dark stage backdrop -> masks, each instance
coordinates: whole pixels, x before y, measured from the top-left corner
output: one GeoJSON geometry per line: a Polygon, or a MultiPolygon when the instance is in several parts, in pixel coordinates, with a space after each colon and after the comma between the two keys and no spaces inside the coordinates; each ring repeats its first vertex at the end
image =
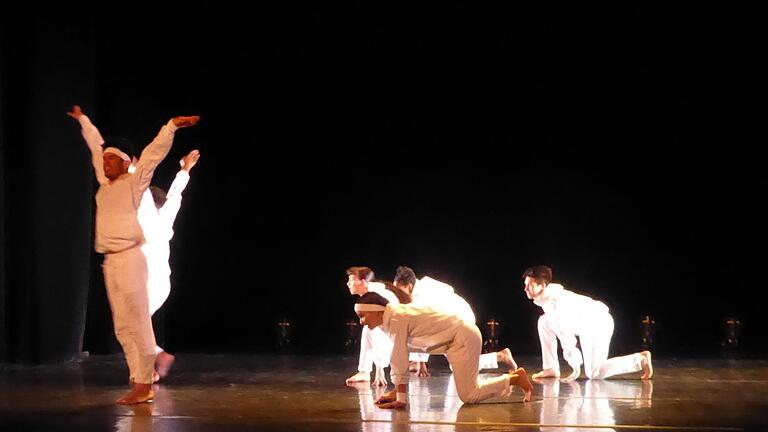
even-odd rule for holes
{"type": "Polygon", "coordinates": [[[764,46],[763,7],[754,2],[723,6],[539,5],[468,6],[445,1],[437,5],[305,4],[247,12],[210,6],[180,11],[158,8],[111,14],[94,9],[74,16],[4,13],[0,93],[3,236],[0,299],[0,359],[15,361],[58,361],[86,350],[99,353],[116,351],[98,256],[92,252],[93,178],[77,124],[64,113],[78,102],[106,135],[123,135],[144,146],[173,115],[201,114],[199,126],[179,131],[171,153],[157,171],[154,183],[167,189],[184,154],[197,147],[203,155],[185,192],[171,245],[172,292],[157,323],[169,351],[228,352],[271,352],[276,350],[278,321],[290,320],[293,352],[341,352],[346,334],[345,322],[354,317],[343,271],[351,265],[369,265],[381,278],[391,279],[398,264],[450,283],[472,304],[480,321],[494,317],[501,322],[501,342],[519,353],[538,353],[536,322],[540,311],[523,296],[520,274],[528,265],[549,264],[566,287],[604,300],[617,321],[613,349],[619,354],[639,349],[641,317],[649,313],[657,322],[654,350],[672,355],[719,354],[725,317],[733,315],[743,320],[742,351],[748,354],[765,354],[765,318],[757,298],[762,288],[766,237],[764,153],[767,56],[764,46]]]}
{"type": "Polygon", "coordinates": [[[61,116],[61,107],[69,104],[75,94],[89,105],[94,101],[94,53],[91,21],[83,17],[64,19],[39,15],[32,21],[3,9],[0,20],[0,161],[2,168],[2,264],[0,268],[0,359],[29,363],[64,361],[79,356],[84,334],[90,267],[93,203],[93,182],[86,150],[81,146],[73,146],[77,135],[66,118],[61,116]]]}

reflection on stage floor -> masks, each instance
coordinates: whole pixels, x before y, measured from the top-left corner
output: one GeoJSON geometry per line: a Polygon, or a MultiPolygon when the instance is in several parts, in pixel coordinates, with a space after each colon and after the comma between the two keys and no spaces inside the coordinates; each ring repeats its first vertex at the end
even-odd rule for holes
{"type": "MultiPolygon", "coordinates": [[[[605,380],[581,379],[567,384],[551,378],[534,383],[534,400],[523,404],[519,390],[509,398],[489,400],[477,405],[465,405],[458,399],[450,372],[443,358],[430,359],[433,375],[427,378],[411,377],[408,409],[392,411],[376,408],[374,398],[384,390],[365,384],[345,386],[343,380],[355,370],[356,358],[347,356],[179,355],[169,378],[157,385],[155,402],[129,407],[114,405],[114,401],[126,390],[127,372],[121,356],[93,356],[82,361],[53,366],[0,365],[0,431],[176,431],[181,430],[222,432],[245,429],[275,431],[298,430],[384,432],[411,431],[476,431],[517,430],[534,431],[709,430],[768,430],[768,360],[687,359],[655,359],[655,374],[652,381],[640,381],[635,375],[605,380]]],[[[518,362],[531,372],[537,370],[539,359],[521,357],[518,362]]]]}

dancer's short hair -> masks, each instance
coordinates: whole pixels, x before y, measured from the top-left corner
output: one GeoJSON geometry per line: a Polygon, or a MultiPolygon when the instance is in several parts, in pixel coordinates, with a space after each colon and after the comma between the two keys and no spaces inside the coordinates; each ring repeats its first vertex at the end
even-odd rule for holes
{"type": "Polygon", "coordinates": [[[417,279],[414,271],[410,268],[406,266],[398,266],[396,272],[394,280],[394,284],[408,284],[415,285],[417,279]]]}
{"type": "Polygon", "coordinates": [[[167,195],[166,191],[159,187],[155,186],[150,186],[150,191],[154,201],[156,208],[158,209],[162,208],[167,200],[167,195]]]}
{"type": "Polygon", "coordinates": [[[106,138],[102,146],[105,149],[109,147],[113,147],[118,149],[127,154],[129,158],[136,156],[137,153],[134,145],[131,141],[124,137],[120,136],[110,136],[106,138]]]}
{"type": "Polygon", "coordinates": [[[543,265],[538,266],[530,267],[523,272],[522,279],[524,280],[526,277],[530,277],[538,281],[547,285],[552,281],[552,270],[550,267],[543,265]]]}
{"type": "Polygon", "coordinates": [[[369,267],[365,267],[361,266],[362,267],[351,267],[346,270],[347,275],[353,275],[357,277],[361,280],[364,280],[368,282],[372,281],[374,278],[374,273],[369,267]]]}
{"type": "Polygon", "coordinates": [[[388,300],[379,294],[374,292],[369,292],[359,297],[355,302],[355,304],[365,304],[372,305],[385,306],[389,304],[388,300]]]}

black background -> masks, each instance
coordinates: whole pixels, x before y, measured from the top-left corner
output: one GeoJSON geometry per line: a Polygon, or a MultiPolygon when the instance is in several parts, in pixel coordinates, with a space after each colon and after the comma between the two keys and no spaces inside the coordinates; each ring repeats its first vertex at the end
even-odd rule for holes
{"type": "MultiPolygon", "coordinates": [[[[170,351],[271,352],[276,348],[278,320],[290,319],[295,352],[337,352],[343,349],[346,321],[354,317],[344,271],[350,265],[369,265],[381,279],[391,279],[398,264],[452,284],[473,306],[480,321],[493,317],[502,322],[502,342],[518,353],[537,353],[536,319],[541,311],[524,296],[520,275],[528,265],[549,264],[565,287],[606,301],[615,317],[614,352],[638,350],[640,318],[648,313],[657,321],[657,351],[678,355],[720,352],[724,318],[733,314],[744,322],[743,349],[750,353],[765,353],[764,320],[761,301],[766,237],[764,163],[766,75],[764,8],[757,2],[712,5],[566,4],[465,4],[454,2],[408,4],[316,2],[236,10],[217,6],[142,9],[111,13],[97,9],[35,18],[34,24],[6,18],[3,113],[6,177],[42,167],[23,150],[30,133],[57,124],[76,161],[55,178],[89,169],[77,126],[64,112],[77,102],[106,135],[119,134],[145,145],[171,116],[200,114],[199,126],[179,131],[173,149],[153,182],[167,189],[177,169],[176,161],[195,147],[203,154],[186,190],[172,245],[173,290],[164,310],[165,344],[170,351]],[[57,71],[51,50],[32,49],[63,38],[67,49],[57,55],[72,63],[75,86],[61,81],[57,96],[37,103],[56,118],[37,118],[20,133],[16,120],[28,120],[35,108],[24,96],[57,71]]],[[[105,350],[110,322],[98,277],[98,261],[92,258],[85,349],[105,350]]],[[[90,204],[61,211],[59,217],[81,220],[93,217],[90,204]]],[[[3,204],[7,212],[19,202],[33,206],[37,197],[10,193],[3,204]]],[[[70,190],[81,201],[94,191],[70,190]]],[[[6,264],[22,259],[5,250],[6,264]]],[[[42,184],[56,180],[41,170],[42,184]]],[[[12,276],[5,294],[15,292],[12,276]]]]}

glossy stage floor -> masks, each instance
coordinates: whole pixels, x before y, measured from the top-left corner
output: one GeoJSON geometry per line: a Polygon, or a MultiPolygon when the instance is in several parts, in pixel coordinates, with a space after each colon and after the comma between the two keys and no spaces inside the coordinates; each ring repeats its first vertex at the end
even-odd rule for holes
{"type": "MultiPolygon", "coordinates": [[[[634,376],[600,381],[583,379],[567,384],[550,379],[534,384],[534,398],[530,403],[522,403],[519,390],[508,400],[490,400],[477,405],[462,405],[454,391],[450,372],[443,357],[430,359],[433,376],[426,378],[410,377],[410,405],[406,410],[392,411],[375,408],[372,400],[379,390],[367,385],[346,387],[343,380],[357,369],[354,356],[248,356],[179,354],[168,379],[158,385],[154,403],[127,407],[113,404],[126,389],[127,372],[121,356],[93,356],[82,361],[55,366],[0,365],[0,431],[224,431],[245,430],[276,431],[533,431],[685,430],[704,431],[768,430],[768,360],[682,359],[656,358],[654,380],[644,383],[634,376]]],[[[517,358],[520,365],[532,371],[538,370],[538,358],[517,358]]]]}

